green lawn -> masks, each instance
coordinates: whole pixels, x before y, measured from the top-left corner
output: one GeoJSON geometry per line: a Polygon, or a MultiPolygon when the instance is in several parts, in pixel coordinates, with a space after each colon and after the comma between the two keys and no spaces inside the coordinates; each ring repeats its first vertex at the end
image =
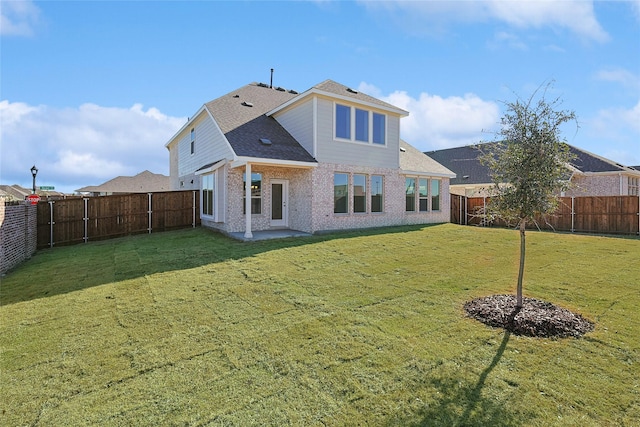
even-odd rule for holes
{"type": "Polygon", "coordinates": [[[284,426],[288,425],[463,426],[640,426],[640,239],[528,232],[524,295],[557,303],[596,322],[595,331],[579,339],[541,339],[511,335],[464,317],[463,302],[482,295],[514,292],[518,265],[519,234],[515,231],[444,224],[241,244],[204,229],[175,231],[45,250],[2,279],[0,290],[0,397],[0,425],[139,425],[284,426]]]}

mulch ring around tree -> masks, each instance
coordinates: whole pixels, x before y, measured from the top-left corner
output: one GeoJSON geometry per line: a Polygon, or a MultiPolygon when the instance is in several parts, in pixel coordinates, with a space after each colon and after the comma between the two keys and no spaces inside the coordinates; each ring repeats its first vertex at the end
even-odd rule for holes
{"type": "Polygon", "coordinates": [[[479,298],[464,303],[464,310],[468,316],[490,326],[503,328],[517,335],[522,335],[534,337],[579,337],[588,332],[593,331],[594,324],[580,315],[545,301],[524,297],[523,306],[520,310],[516,310],[516,295],[493,295],[479,298]]]}

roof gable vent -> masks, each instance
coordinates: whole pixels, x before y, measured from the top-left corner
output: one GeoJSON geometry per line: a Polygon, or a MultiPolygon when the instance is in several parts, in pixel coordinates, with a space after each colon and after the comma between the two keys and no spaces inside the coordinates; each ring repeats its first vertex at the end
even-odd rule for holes
{"type": "Polygon", "coordinates": [[[285,92],[286,90],[285,88],[279,87],[274,88],[278,91],[285,92]]]}
{"type": "Polygon", "coordinates": [[[253,104],[249,102],[244,101],[243,100],[242,105],[248,107],[253,107],[253,104]]]}
{"type": "Polygon", "coordinates": [[[267,88],[270,86],[264,83],[258,83],[257,86],[265,88],[267,88]]]}
{"type": "Polygon", "coordinates": [[[262,144],[265,145],[269,146],[273,144],[272,143],[270,139],[266,138],[261,138],[259,139],[262,144]]]}
{"type": "Polygon", "coordinates": [[[347,88],[346,90],[351,93],[356,94],[359,92],[355,90],[350,88],[347,88]]]}
{"type": "Polygon", "coordinates": [[[289,90],[288,92],[291,94],[298,94],[298,92],[294,90],[289,90]]]}

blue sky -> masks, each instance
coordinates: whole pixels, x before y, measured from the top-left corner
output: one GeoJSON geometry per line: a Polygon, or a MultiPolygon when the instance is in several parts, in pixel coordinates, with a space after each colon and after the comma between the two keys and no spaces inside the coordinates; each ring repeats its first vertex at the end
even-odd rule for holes
{"type": "Polygon", "coordinates": [[[34,164],[39,168],[38,185],[51,185],[67,193],[83,186],[99,184],[118,175],[134,175],[146,169],[168,175],[168,152],[163,145],[201,105],[250,82],[269,82],[270,68],[274,68],[274,85],[303,91],[327,79],[357,88],[411,112],[401,122],[401,137],[423,151],[460,146],[492,139],[507,101],[528,97],[543,84],[554,81],[546,97],[563,99],[562,108],[575,111],[580,128],[567,127],[564,136],[570,144],[627,165],[640,165],[640,1],[381,1],[363,2],[321,1],[212,1],[182,2],[124,1],[0,1],[0,45],[0,183],[31,186],[30,167],[34,164]]]}

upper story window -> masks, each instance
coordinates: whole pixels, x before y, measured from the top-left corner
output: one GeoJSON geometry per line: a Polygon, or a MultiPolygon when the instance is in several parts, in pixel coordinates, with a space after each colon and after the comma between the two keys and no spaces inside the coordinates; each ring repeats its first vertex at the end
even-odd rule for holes
{"type": "Polygon", "coordinates": [[[375,144],[385,145],[386,141],[386,116],[382,114],[377,113],[373,113],[373,135],[372,142],[375,144]]]}
{"type": "Polygon", "coordinates": [[[369,111],[359,109],[355,109],[355,140],[363,142],[369,142],[369,111]]]}
{"type": "Polygon", "coordinates": [[[195,153],[195,130],[196,129],[192,128],[190,134],[190,153],[193,154],[195,153]]]}
{"type": "Polygon", "coordinates": [[[335,138],[370,144],[386,145],[386,115],[378,113],[367,110],[340,104],[335,104],[335,138]]]}
{"type": "Polygon", "coordinates": [[[351,139],[351,108],[347,106],[336,104],[336,110],[335,117],[336,115],[335,125],[336,127],[335,131],[337,138],[351,139]]]}

